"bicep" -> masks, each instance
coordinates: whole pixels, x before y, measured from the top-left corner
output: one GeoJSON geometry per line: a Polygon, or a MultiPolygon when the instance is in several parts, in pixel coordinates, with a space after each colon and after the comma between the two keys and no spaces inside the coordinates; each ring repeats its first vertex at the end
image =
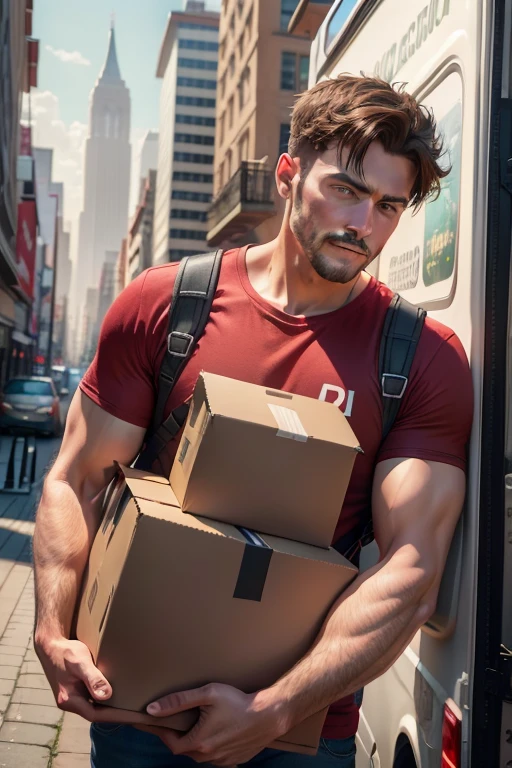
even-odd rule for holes
{"type": "Polygon", "coordinates": [[[409,550],[413,560],[440,579],[454,531],[463,506],[465,491],[465,476],[463,471],[456,466],[414,458],[401,458],[382,461],[376,467],[373,486],[372,510],[375,535],[382,559],[402,548],[409,550]]]}
{"type": "Polygon", "coordinates": [[[139,451],[144,439],[145,429],[126,422],[108,413],[97,405],[78,388],[70,406],[63,441],[59,454],[50,472],[49,478],[67,482],[74,490],[81,502],[92,502],[107,485],[115,474],[115,462],[130,464],[139,451]]]}

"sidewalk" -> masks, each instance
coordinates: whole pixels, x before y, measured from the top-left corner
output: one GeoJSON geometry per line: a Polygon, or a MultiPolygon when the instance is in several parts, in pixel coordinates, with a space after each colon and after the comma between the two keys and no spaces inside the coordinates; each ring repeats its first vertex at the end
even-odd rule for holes
{"type": "MultiPolygon", "coordinates": [[[[34,585],[30,554],[34,524],[34,513],[40,490],[40,481],[30,495],[9,495],[0,492],[0,768],[83,768],[90,766],[88,723],[75,715],[64,713],[56,707],[54,698],[33,648],[32,636],[34,613],[34,585]]],[[[59,445],[59,440],[40,440],[38,444],[37,476],[41,479],[44,468],[59,445]]]]}

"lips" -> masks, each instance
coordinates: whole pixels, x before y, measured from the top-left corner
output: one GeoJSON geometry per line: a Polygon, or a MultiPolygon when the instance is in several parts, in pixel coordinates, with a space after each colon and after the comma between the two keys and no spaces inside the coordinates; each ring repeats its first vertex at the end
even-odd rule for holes
{"type": "Polygon", "coordinates": [[[344,243],[335,242],[331,240],[328,240],[329,244],[330,244],[335,247],[340,248],[351,251],[352,252],[358,255],[366,256],[367,255],[363,252],[354,248],[352,248],[344,243]]]}

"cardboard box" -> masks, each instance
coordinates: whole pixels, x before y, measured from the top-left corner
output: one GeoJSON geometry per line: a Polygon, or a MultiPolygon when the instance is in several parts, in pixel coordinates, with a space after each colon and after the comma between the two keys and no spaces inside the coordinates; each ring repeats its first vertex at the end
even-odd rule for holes
{"type": "Polygon", "coordinates": [[[189,414],[170,476],[171,485],[184,511],[270,534],[326,548],[331,545],[356,456],[361,449],[347,420],[338,407],[332,404],[203,372],[198,379],[189,414]]]}
{"type": "MultiPolygon", "coordinates": [[[[296,663],[311,646],[332,603],[356,575],[357,569],[336,552],[270,536],[260,537],[233,526],[183,513],[166,478],[123,467],[118,483],[111,491],[106,513],[91,550],[77,622],[77,637],[88,646],[97,665],[114,687],[109,706],[143,714],[148,703],[169,692],[185,690],[213,682],[229,684],[250,693],[271,685],[296,663]]],[[[278,743],[281,749],[316,750],[326,712],[322,712],[295,729],[278,743]]],[[[164,724],[180,729],[189,727],[181,716],[164,724]]]]}

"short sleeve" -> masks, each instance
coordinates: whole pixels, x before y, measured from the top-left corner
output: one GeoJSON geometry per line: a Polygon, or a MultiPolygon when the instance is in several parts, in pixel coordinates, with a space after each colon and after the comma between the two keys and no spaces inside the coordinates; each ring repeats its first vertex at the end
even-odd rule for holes
{"type": "Polygon", "coordinates": [[[393,427],[380,449],[377,461],[400,457],[417,458],[450,464],[465,470],[467,445],[470,435],[473,412],[473,394],[471,374],[465,352],[458,338],[452,333],[446,338],[440,339],[434,354],[428,354],[433,334],[429,332],[422,351],[420,341],[416,355],[420,362],[413,369],[403,404],[393,427]]]}
{"type": "Polygon", "coordinates": [[[147,324],[141,318],[142,295],[148,272],[144,272],[128,285],[115,300],[108,311],[102,325],[95,356],[80,385],[82,391],[100,407],[110,414],[133,425],[145,428],[149,426],[154,406],[155,392],[153,373],[148,347],[147,324]]]}

